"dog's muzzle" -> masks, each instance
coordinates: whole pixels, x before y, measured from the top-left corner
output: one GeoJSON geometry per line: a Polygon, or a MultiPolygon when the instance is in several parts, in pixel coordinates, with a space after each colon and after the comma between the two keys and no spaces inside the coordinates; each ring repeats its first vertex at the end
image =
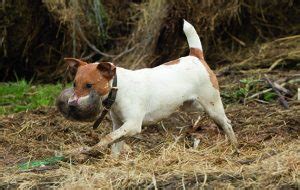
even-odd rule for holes
{"type": "Polygon", "coordinates": [[[88,98],[83,105],[72,101],[70,102],[69,100],[71,96],[73,96],[74,92],[73,88],[70,88],[63,90],[56,100],[56,105],[57,109],[61,112],[64,117],[70,120],[83,121],[92,121],[96,119],[100,112],[101,103],[100,102],[100,97],[95,91],[91,91],[89,95],[88,94],[88,98]]]}

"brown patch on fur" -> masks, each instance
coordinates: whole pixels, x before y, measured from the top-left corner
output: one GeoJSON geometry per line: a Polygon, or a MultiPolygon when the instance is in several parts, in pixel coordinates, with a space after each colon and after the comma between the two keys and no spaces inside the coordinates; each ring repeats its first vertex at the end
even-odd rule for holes
{"type": "Polygon", "coordinates": [[[175,59],[177,60],[173,60],[165,63],[162,65],[172,65],[177,64],[181,61],[179,59],[175,59]]]}
{"type": "Polygon", "coordinates": [[[215,89],[219,90],[219,86],[217,78],[213,71],[212,71],[206,62],[204,58],[204,54],[203,53],[200,49],[196,48],[190,48],[190,54],[188,55],[193,56],[194,56],[198,58],[205,67],[207,71],[209,74],[210,80],[214,88],[217,88],[215,89]]]}
{"type": "Polygon", "coordinates": [[[96,90],[97,93],[101,95],[105,95],[105,94],[109,93],[110,89],[109,84],[109,79],[108,79],[99,72],[98,67],[97,69],[98,64],[89,64],[82,66],[78,67],[74,82],[76,83],[76,88],[75,86],[74,91],[77,96],[78,97],[82,97],[88,95],[92,89],[96,90]],[[87,83],[92,84],[92,88],[87,88],[86,85],[87,83]]]}

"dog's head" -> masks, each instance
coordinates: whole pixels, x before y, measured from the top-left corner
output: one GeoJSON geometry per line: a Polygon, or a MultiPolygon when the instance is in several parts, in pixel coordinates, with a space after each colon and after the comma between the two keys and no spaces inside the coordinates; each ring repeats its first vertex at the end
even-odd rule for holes
{"type": "Polygon", "coordinates": [[[65,60],[68,64],[71,69],[76,71],[75,78],[73,84],[73,88],[64,90],[58,98],[57,101],[57,106],[59,110],[63,113],[63,115],[69,119],[82,120],[92,120],[96,117],[99,112],[101,104],[100,101],[101,97],[105,96],[109,93],[111,88],[110,81],[114,76],[116,72],[116,68],[113,64],[109,62],[105,62],[95,63],[89,64],[85,62],[78,59],[70,58],[65,58],[65,60]]]}

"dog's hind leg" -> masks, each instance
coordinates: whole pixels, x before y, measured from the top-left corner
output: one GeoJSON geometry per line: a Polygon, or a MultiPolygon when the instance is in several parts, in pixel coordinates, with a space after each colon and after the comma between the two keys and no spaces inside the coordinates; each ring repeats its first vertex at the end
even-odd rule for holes
{"type": "Polygon", "coordinates": [[[234,132],[231,125],[231,121],[226,117],[223,105],[221,99],[220,94],[218,90],[212,89],[214,90],[209,90],[207,95],[202,91],[201,95],[199,97],[199,101],[203,107],[205,111],[214,121],[218,126],[222,128],[232,144],[235,148],[237,151],[237,140],[234,132]]]}
{"type": "MultiPolygon", "coordinates": [[[[204,110],[204,109],[200,102],[196,99],[192,100],[185,101],[181,107],[181,111],[182,110],[186,112],[203,112],[204,110]]],[[[193,130],[195,130],[199,127],[198,125],[201,119],[201,115],[199,115],[196,121],[193,125],[193,130]]]]}

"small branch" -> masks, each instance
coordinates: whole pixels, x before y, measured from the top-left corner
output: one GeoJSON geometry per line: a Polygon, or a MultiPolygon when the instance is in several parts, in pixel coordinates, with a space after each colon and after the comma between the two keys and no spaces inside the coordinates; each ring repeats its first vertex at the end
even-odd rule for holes
{"type": "Polygon", "coordinates": [[[82,31],[82,30],[79,24],[76,21],[76,25],[78,29],[78,32],[81,37],[87,44],[90,48],[99,54],[106,57],[110,57],[112,58],[116,56],[117,55],[112,55],[105,53],[101,51],[94,45],[88,40],[82,31]]]}
{"type": "Polygon", "coordinates": [[[279,98],[278,99],[284,108],[287,109],[289,108],[288,102],[286,101],[284,97],[279,91],[274,84],[268,77],[265,73],[264,77],[265,75],[266,80],[271,87],[272,87],[273,91],[277,94],[279,98]]]}
{"type": "Polygon", "coordinates": [[[117,60],[118,59],[124,55],[134,50],[137,46],[137,43],[136,45],[129,49],[127,49],[119,54],[114,58],[113,57],[113,61],[117,60]]]}
{"type": "Polygon", "coordinates": [[[234,36],[228,32],[226,30],[226,32],[230,37],[241,45],[245,47],[246,45],[246,43],[234,36]]]}
{"type": "Polygon", "coordinates": [[[281,58],[277,60],[269,67],[268,72],[272,71],[278,64],[284,60],[284,59],[281,58]]]}
{"type": "Polygon", "coordinates": [[[81,58],[82,60],[86,61],[90,59],[97,54],[96,52],[92,52],[92,53],[86,56],[81,58]]]}
{"type": "MultiPolygon", "coordinates": [[[[117,55],[113,55],[105,53],[101,51],[93,44],[88,40],[82,31],[82,30],[79,24],[77,23],[76,22],[77,29],[78,27],[78,32],[80,36],[93,51],[103,56],[113,58],[113,62],[114,61],[118,59],[124,55],[134,50],[137,46],[137,45],[134,46],[129,49],[127,49],[119,54],[117,55]]],[[[95,55],[93,54],[90,55],[84,58],[88,59],[93,56],[95,55]]]]}
{"type": "Polygon", "coordinates": [[[285,82],[284,85],[282,85],[281,85],[276,82],[274,82],[274,86],[277,87],[275,88],[282,92],[286,95],[292,96],[293,95],[290,90],[289,90],[285,88],[284,87],[285,83],[286,84],[285,82]]]}

